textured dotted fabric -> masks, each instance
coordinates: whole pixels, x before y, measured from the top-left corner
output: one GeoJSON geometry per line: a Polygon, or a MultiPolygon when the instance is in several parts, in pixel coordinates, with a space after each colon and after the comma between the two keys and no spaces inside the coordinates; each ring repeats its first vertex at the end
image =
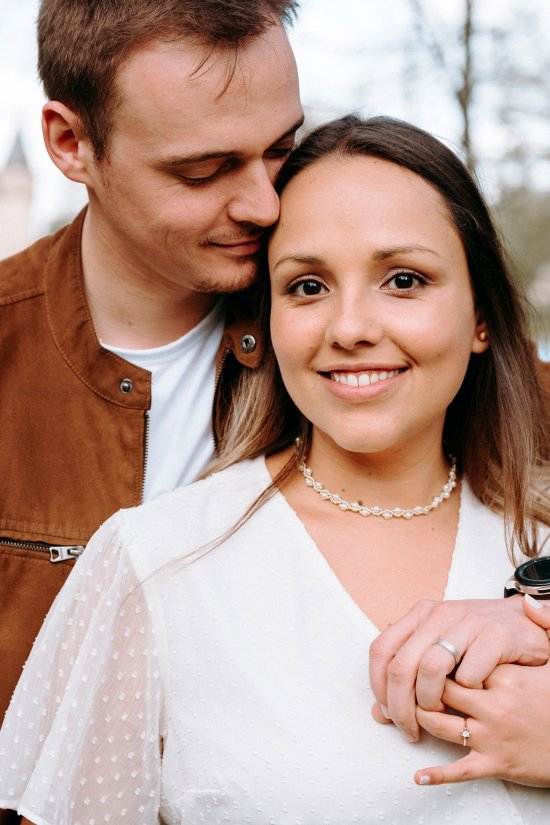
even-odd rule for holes
{"type": "MultiPolygon", "coordinates": [[[[263,459],[243,464],[136,509],[118,513],[96,534],[58,597],[37,640],[0,733],[0,806],[17,808],[38,825],[272,825],[444,825],[532,824],[550,821],[550,796],[547,790],[513,788],[495,779],[422,789],[412,782],[415,769],[463,756],[462,748],[426,736],[420,744],[408,744],[392,726],[378,726],[371,718],[372,695],[368,680],[368,648],[377,630],[346,593],[283,496],[277,495],[228,541],[188,564],[194,553],[231,526],[270,480],[263,459]]],[[[446,598],[498,596],[510,571],[500,519],[477,502],[464,484],[459,527],[446,598]]]]}

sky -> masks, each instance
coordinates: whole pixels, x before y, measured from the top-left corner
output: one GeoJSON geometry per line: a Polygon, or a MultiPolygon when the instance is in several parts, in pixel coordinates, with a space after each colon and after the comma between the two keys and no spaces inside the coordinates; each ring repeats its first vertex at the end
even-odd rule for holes
{"type": "MultiPolygon", "coordinates": [[[[458,145],[460,126],[457,108],[453,104],[447,77],[438,74],[432,65],[418,63],[410,32],[410,2],[406,0],[302,0],[300,16],[289,35],[297,57],[304,105],[310,122],[314,124],[353,110],[366,115],[384,113],[407,119],[443,138],[454,148],[458,145]]],[[[35,69],[36,58],[34,27],[39,0],[0,0],[0,169],[4,165],[17,132],[21,133],[28,161],[36,180],[33,204],[32,230],[35,237],[45,233],[54,219],[74,214],[85,200],[84,187],[67,182],[50,161],[43,147],[40,125],[40,111],[43,100],[35,69]]],[[[550,40],[550,2],[544,0],[478,0],[478,23],[480,27],[492,25],[497,21],[503,28],[518,27],[518,14],[541,13],[547,25],[541,28],[550,40]]],[[[477,138],[486,162],[480,164],[479,174],[488,196],[495,190],[498,167],[490,162],[511,138],[511,132],[496,128],[488,121],[480,126],[477,138]]],[[[443,31],[459,19],[464,0],[423,0],[435,30],[443,31]]],[[[539,135],[550,146],[550,136],[541,125],[528,123],[529,136],[539,135]]],[[[550,190],[550,169],[548,165],[534,176],[538,183],[548,177],[546,188],[550,190]]],[[[537,50],[525,47],[520,50],[526,60],[537,50]]],[[[447,56],[450,64],[453,59],[452,48],[447,56]]]]}

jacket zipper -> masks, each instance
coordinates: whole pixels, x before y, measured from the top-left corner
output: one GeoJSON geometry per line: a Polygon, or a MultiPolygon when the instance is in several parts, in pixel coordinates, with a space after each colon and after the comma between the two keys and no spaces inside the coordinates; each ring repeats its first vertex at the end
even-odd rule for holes
{"type": "Polygon", "coordinates": [[[55,563],[79,557],[84,551],[84,546],[80,545],[66,545],[68,546],[51,545],[37,542],[21,541],[13,539],[4,538],[0,538],[0,544],[23,549],[30,549],[50,554],[50,562],[55,563]]]}
{"type": "MultiPolygon", "coordinates": [[[[0,537],[0,544],[16,548],[33,550],[50,554],[50,562],[55,563],[77,558],[84,552],[85,548],[83,545],[50,545],[38,542],[22,541],[0,537]]],[[[145,412],[144,462],[142,484],[142,502],[149,449],[149,413],[145,412]]]]}
{"type": "Polygon", "coordinates": [[[149,456],[149,445],[150,423],[150,414],[148,410],[145,413],[144,445],[144,458],[142,480],[142,489],[141,502],[143,503],[144,499],[145,485],[146,476],[148,460],[149,456]]]}
{"type": "Polygon", "coordinates": [[[212,404],[211,417],[212,433],[216,452],[218,448],[218,441],[214,425],[214,420],[218,388],[223,368],[226,360],[231,350],[230,347],[227,346],[221,358],[219,366],[215,377],[213,401],[212,404]]]}
{"type": "MultiPolygon", "coordinates": [[[[45,543],[22,541],[0,537],[0,544],[12,547],[24,549],[29,549],[50,554],[50,562],[55,563],[77,558],[84,552],[85,547],[82,545],[49,545],[45,543]]],[[[145,414],[144,455],[144,461],[142,481],[142,502],[145,483],[149,451],[149,434],[150,426],[149,413],[148,410],[145,414]]],[[[219,379],[219,374],[221,370],[221,364],[216,381],[219,379]]]]}

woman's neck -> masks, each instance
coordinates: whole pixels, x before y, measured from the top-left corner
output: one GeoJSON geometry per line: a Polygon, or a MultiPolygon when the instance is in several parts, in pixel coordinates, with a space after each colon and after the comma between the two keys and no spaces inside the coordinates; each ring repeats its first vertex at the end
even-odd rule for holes
{"type": "Polygon", "coordinates": [[[449,471],[449,461],[442,448],[440,439],[426,439],[407,446],[376,453],[358,453],[344,450],[322,433],[314,431],[310,450],[305,458],[314,478],[319,481],[330,491],[349,501],[357,501],[367,506],[394,507],[408,508],[429,503],[434,495],[438,493],[447,479],[449,471]]]}

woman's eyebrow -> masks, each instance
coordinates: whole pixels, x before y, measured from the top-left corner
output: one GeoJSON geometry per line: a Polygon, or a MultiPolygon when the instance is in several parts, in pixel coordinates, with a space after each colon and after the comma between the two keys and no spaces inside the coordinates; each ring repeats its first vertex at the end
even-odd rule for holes
{"type": "Polygon", "coordinates": [[[294,255],[288,255],[283,257],[277,261],[273,268],[274,270],[284,263],[288,262],[299,263],[314,266],[321,266],[324,260],[316,256],[296,254],[294,255]]]}
{"type": "MultiPolygon", "coordinates": [[[[376,263],[383,261],[400,254],[421,253],[427,253],[438,257],[442,257],[437,251],[422,245],[402,245],[385,248],[377,251],[372,256],[372,260],[376,263]]],[[[278,260],[273,267],[274,271],[281,265],[287,262],[297,263],[314,266],[320,266],[324,263],[323,259],[312,255],[295,253],[295,254],[287,255],[278,260]]]]}
{"type": "Polygon", "coordinates": [[[402,246],[395,246],[379,250],[372,255],[372,260],[375,262],[380,262],[392,257],[400,254],[421,253],[428,253],[440,257],[442,256],[437,251],[422,245],[404,245],[402,246]]]}

